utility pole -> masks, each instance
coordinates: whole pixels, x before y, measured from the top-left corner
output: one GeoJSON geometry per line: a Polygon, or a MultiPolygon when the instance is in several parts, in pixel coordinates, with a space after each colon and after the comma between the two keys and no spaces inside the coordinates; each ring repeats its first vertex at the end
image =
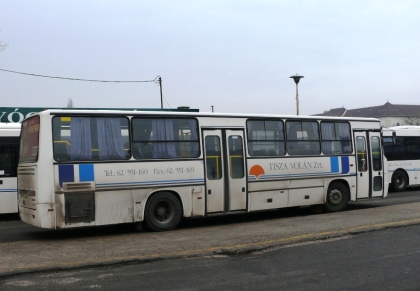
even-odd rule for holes
{"type": "Polygon", "coordinates": [[[163,101],[162,86],[162,79],[159,75],[158,78],[158,80],[160,88],[160,93],[161,105],[161,109],[163,109],[163,101]]]}

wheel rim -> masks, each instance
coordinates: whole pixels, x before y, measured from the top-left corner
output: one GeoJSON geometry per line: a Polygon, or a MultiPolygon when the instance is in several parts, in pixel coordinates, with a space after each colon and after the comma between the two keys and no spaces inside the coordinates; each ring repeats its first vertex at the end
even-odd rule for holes
{"type": "Polygon", "coordinates": [[[157,222],[161,223],[165,223],[169,222],[173,218],[175,210],[172,204],[166,201],[162,201],[158,203],[157,203],[154,209],[154,217],[157,222]]]}
{"type": "Polygon", "coordinates": [[[403,184],[402,180],[403,182],[403,180],[401,176],[399,176],[396,178],[396,182],[397,186],[402,186],[403,184]]]}
{"type": "Polygon", "coordinates": [[[334,205],[338,205],[342,201],[343,197],[341,192],[339,190],[335,189],[331,191],[330,190],[329,197],[328,201],[329,199],[330,204],[334,205]]]}

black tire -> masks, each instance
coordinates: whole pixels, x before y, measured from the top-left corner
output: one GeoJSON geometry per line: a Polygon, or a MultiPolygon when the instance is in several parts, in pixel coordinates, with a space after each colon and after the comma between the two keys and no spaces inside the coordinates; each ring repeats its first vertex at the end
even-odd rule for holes
{"type": "Polygon", "coordinates": [[[145,214],[144,220],[148,228],[155,231],[166,231],[174,229],[178,224],[181,218],[182,214],[182,207],[180,202],[176,196],[170,193],[166,192],[157,193],[152,196],[149,199],[146,205],[145,214]]]}
{"type": "Polygon", "coordinates": [[[332,182],[329,186],[327,193],[326,200],[325,204],[323,206],[323,210],[326,212],[338,212],[344,210],[347,206],[350,197],[348,188],[342,183],[340,182],[332,182]]]}
{"type": "Polygon", "coordinates": [[[396,192],[400,192],[405,191],[406,188],[408,184],[408,178],[405,172],[401,170],[398,170],[394,172],[392,177],[391,184],[392,190],[396,192]]]}

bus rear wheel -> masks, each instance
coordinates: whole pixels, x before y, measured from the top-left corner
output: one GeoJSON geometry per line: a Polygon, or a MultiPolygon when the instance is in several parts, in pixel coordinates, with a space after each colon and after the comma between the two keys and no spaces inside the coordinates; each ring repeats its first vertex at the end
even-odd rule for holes
{"type": "Polygon", "coordinates": [[[325,203],[323,206],[323,210],[326,212],[337,212],[341,211],[345,209],[348,203],[349,199],[349,191],[348,189],[343,183],[339,182],[333,182],[329,185],[328,189],[325,203]]]}
{"type": "Polygon", "coordinates": [[[405,190],[408,184],[408,178],[405,172],[401,171],[402,170],[398,170],[393,173],[393,174],[391,182],[392,190],[396,192],[401,192],[405,190]]]}
{"type": "Polygon", "coordinates": [[[178,224],[181,218],[182,214],[182,209],[181,204],[177,197],[170,193],[166,192],[161,192],[153,195],[148,201],[146,205],[145,215],[144,219],[147,227],[152,230],[157,231],[166,231],[174,229],[178,224]]]}

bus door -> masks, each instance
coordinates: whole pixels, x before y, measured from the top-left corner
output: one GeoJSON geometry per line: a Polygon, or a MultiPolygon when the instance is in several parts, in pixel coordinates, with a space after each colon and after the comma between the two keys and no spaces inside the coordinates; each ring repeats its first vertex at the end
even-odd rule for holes
{"type": "Polygon", "coordinates": [[[384,193],[384,172],[382,156],[382,151],[380,141],[380,132],[364,131],[358,131],[354,133],[356,149],[356,160],[357,168],[356,166],[357,180],[357,198],[364,198],[383,197],[384,193]]]}
{"type": "Polygon", "coordinates": [[[246,200],[246,182],[244,152],[244,134],[243,130],[214,129],[216,130],[207,129],[203,131],[204,149],[205,154],[206,212],[210,213],[235,211],[246,210],[247,201],[246,200]]]}

